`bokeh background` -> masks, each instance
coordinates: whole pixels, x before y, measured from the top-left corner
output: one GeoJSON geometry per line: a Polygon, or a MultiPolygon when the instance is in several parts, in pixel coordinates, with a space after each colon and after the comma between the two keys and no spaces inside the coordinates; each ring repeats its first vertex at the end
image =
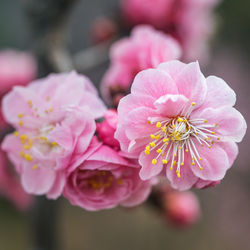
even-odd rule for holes
{"type": "MultiPolygon", "coordinates": [[[[63,199],[58,201],[58,234],[60,238],[60,245],[62,250],[106,250],[116,249],[123,250],[133,249],[142,250],[162,249],[211,250],[227,250],[250,249],[249,237],[250,231],[250,158],[249,150],[250,146],[250,133],[248,132],[240,146],[240,153],[233,167],[228,173],[222,184],[214,188],[195,191],[200,200],[203,214],[201,220],[191,228],[182,230],[171,227],[150,207],[145,205],[135,209],[128,210],[120,208],[99,212],[87,212],[77,207],[73,207],[63,199]]],[[[217,33],[213,40],[210,61],[204,69],[206,75],[212,74],[222,77],[236,92],[238,97],[236,106],[245,117],[248,124],[250,120],[250,79],[250,45],[250,1],[242,0],[223,0],[217,9],[217,33]]],[[[68,28],[68,45],[71,52],[75,53],[91,45],[90,33],[90,26],[95,18],[105,15],[113,15],[117,8],[119,0],[79,0],[73,9],[68,28]]],[[[21,0],[0,0],[0,49],[11,47],[24,50],[32,49],[34,42],[29,31],[29,23],[23,10],[21,0]]],[[[30,249],[32,229],[30,220],[31,212],[22,213],[18,211],[6,200],[0,198],[0,248],[4,250],[15,250],[30,249]]],[[[107,65],[100,65],[100,67],[86,73],[97,86],[107,65]]]]}

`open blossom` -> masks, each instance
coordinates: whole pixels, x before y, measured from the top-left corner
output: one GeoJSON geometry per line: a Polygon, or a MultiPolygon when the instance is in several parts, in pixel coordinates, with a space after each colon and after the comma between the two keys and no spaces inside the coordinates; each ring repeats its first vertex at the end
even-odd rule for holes
{"type": "Polygon", "coordinates": [[[112,208],[118,205],[126,206],[128,207],[135,206],[143,202],[148,196],[151,190],[151,181],[142,181],[139,176],[139,166],[131,162],[125,158],[119,155],[119,153],[110,147],[103,145],[94,137],[89,149],[92,152],[86,151],[85,155],[87,156],[83,163],[70,172],[64,189],[63,194],[73,205],[79,206],[87,210],[94,211],[104,209],[112,208]],[[95,150],[93,153],[93,147],[95,150]]]}
{"type": "Polygon", "coordinates": [[[25,210],[29,208],[31,205],[32,201],[32,197],[25,192],[22,187],[20,183],[16,173],[11,169],[11,167],[6,158],[6,156],[1,150],[0,152],[0,195],[6,198],[14,204],[17,208],[21,210],[25,210]]]}
{"type": "Polygon", "coordinates": [[[150,24],[159,29],[163,30],[167,33],[175,37],[182,45],[185,59],[189,60],[194,60],[201,57],[206,57],[207,41],[213,32],[214,28],[213,15],[213,9],[218,4],[219,0],[122,0],[122,12],[127,22],[131,25],[146,24],[150,24]]]}
{"type": "Polygon", "coordinates": [[[0,96],[1,96],[11,89],[13,86],[18,85],[25,85],[35,78],[36,74],[36,67],[37,69],[36,63],[34,59],[30,54],[23,52],[12,50],[2,50],[4,51],[0,51],[0,96]]]}
{"type": "Polygon", "coordinates": [[[134,28],[130,37],[121,39],[114,44],[111,49],[111,65],[104,77],[101,87],[102,95],[109,104],[113,98],[113,104],[117,105],[120,99],[116,100],[119,96],[124,96],[129,90],[135,76],[140,70],[157,67],[161,63],[169,60],[178,59],[181,55],[181,50],[178,42],[170,36],[166,35],[159,31],[154,30],[152,27],[144,25],[134,28]]]}
{"type": "Polygon", "coordinates": [[[81,163],[83,154],[88,147],[91,140],[95,132],[95,119],[101,117],[106,110],[102,102],[98,97],[92,83],[85,77],[72,72],[63,74],[52,74],[46,78],[35,81],[26,87],[14,87],[12,91],[3,98],[3,113],[5,118],[16,130],[13,134],[7,135],[3,142],[2,147],[7,153],[21,177],[21,181],[24,188],[28,193],[37,194],[46,194],[50,198],[56,198],[61,194],[65,181],[65,173],[66,169],[81,163]]]}
{"type": "Polygon", "coordinates": [[[242,116],[233,106],[236,100],[234,91],[221,79],[214,76],[204,77],[200,70],[198,62],[187,64],[177,61],[162,63],[157,69],[149,69],[139,73],[132,84],[131,93],[120,101],[118,108],[118,127],[114,137],[120,142],[121,149],[132,157],[139,157],[139,162],[141,166],[140,177],[144,180],[160,174],[166,175],[173,187],[182,190],[188,189],[194,186],[201,188],[214,185],[223,178],[235,159],[238,152],[237,142],[241,141],[246,131],[246,122],[242,116]]]}

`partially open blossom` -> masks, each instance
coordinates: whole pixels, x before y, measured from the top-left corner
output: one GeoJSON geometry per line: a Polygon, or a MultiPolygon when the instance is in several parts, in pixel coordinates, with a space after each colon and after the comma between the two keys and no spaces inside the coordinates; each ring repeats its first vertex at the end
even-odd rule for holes
{"type": "Polygon", "coordinates": [[[217,0],[122,0],[122,12],[125,19],[131,26],[141,24],[150,24],[159,29],[163,30],[167,33],[175,37],[182,45],[185,59],[189,60],[201,59],[201,57],[206,57],[207,41],[211,35],[214,29],[213,14],[213,10],[219,1],[217,0]]]}
{"type": "Polygon", "coordinates": [[[102,94],[106,102],[110,104],[118,104],[120,97],[126,95],[129,91],[131,85],[136,74],[141,70],[156,67],[163,62],[175,59],[179,59],[181,52],[179,44],[170,36],[166,35],[159,31],[154,30],[154,28],[145,25],[134,28],[130,37],[121,39],[114,44],[111,49],[111,65],[104,77],[101,87],[102,94]],[[117,96],[119,97],[117,101],[117,96]]]}
{"type": "Polygon", "coordinates": [[[93,153],[85,152],[88,156],[82,164],[74,169],[67,178],[67,182],[63,192],[64,196],[71,202],[71,204],[79,206],[87,210],[94,211],[104,209],[112,208],[118,205],[126,206],[128,207],[137,205],[143,202],[149,195],[151,188],[151,181],[142,181],[139,177],[139,166],[120,156],[118,152],[113,149],[98,142],[96,138],[93,138],[90,148],[91,152],[93,148],[97,148],[93,153]]]}
{"type": "Polygon", "coordinates": [[[96,125],[97,126],[96,130],[99,138],[100,138],[103,143],[109,146],[119,149],[120,147],[119,142],[114,138],[114,134],[117,127],[118,120],[118,116],[117,111],[113,109],[110,109],[106,111],[104,115],[104,121],[101,122],[96,125]]]}
{"type": "Polygon", "coordinates": [[[25,52],[23,52],[12,50],[2,50],[4,51],[0,51],[0,96],[1,96],[11,89],[13,86],[18,85],[25,85],[35,78],[36,74],[36,67],[37,69],[36,63],[33,57],[29,54],[25,52]]]}
{"type": "Polygon", "coordinates": [[[0,152],[0,195],[4,197],[13,203],[16,207],[17,208],[21,210],[25,210],[29,208],[31,205],[32,201],[32,197],[26,193],[23,189],[21,185],[18,177],[16,173],[12,170],[10,165],[7,160],[5,155],[1,150],[0,152]]]}
{"type": "Polygon", "coordinates": [[[200,70],[198,62],[187,64],[177,61],[171,61],[159,65],[157,69],[149,69],[141,72],[136,76],[131,88],[131,93],[120,101],[118,108],[118,125],[115,137],[120,143],[121,149],[132,157],[138,158],[141,166],[140,177],[144,180],[163,173],[170,180],[172,187],[182,190],[188,189],[194,186],[201,188],[223,179],[227,170],[231,167],[238,153],[238,148],[236,142],[240,142],[245,134],[247,125],[243,117],[233,106],[236,100],[235,92],[221,79],[214,76],[204,77],[200,70]]]}
{"type": "Polygon", "coordinates": [[[190,226],[197,222],[200,216],[200,205],[198,200],[195,194],[189,191],[182,192],[174,191],[168,191],[163,198],[164,203],[165,213],[166,220],[171,222],[174,225],[180,227],[185,227],[190,226]]]}
{"type": "Polygon", "coordinates": [[[56,198],[61,194],[65,181],[65,170],[76,165],[81,163],[83,154],[88,147],[91,140],[95,132],[95,118],[100,118],[105,111],[105,107],[102,102],[98,97],[95,89],[91,82],[85,77],[72,72],[63,74],[53,74],[43,79],[38,80],[30,84],[26,87],[14,87],[13,90],[4,97],[2,106],[4,117],[16,130],[13,134],[7,135],[3,142],[2,147],[7,153],[21,177],[21,181],[24,188],[28,193],[37,194],[46,194],[50,198],[56,198]]]}

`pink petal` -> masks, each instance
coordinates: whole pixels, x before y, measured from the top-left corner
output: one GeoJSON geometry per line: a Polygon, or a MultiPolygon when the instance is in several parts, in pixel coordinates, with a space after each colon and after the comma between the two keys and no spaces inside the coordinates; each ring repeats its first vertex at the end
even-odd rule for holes
{"type": "Polygon", "coordinates": [[[200,68],[198,62],[194,62],[194,63],[187,64],[186,66],[180,73],[176,78],[175,80],[178,87],[178,92],[183,95],[190,99],[191,101],[196,103],[196,107],[199,107],[204,101],[206,96],[207,90],[206,80],[202,73],[201,74],[200,68]]]}
{"type": "Polygon", "coordinates": [[[143,152],[142,151],[139,157],[139,163],[141,166],[142,167],[140,171],[139,175],[142,180],[147,180],[153,177],[159,175],[163,168],[163,165],[160,157],[159,159],[155,165],[152,164],[152,160],[157,156],[157,153],[152,151],[150,154],[151,155],[147,155],[143,152]]]}
{"type": "Polygon", "coordinates": [[[185,96],[181,95],[171,95],[167,94],[167,95],[162,96],[158,99],[155,101],[154,106],[156,107],[157,113],[163,116],[170,117],[174,117],[181,113],[181,112],[186,105],[189,101],[188,100],[185,96]]]}
{"type": "Polygon", "coordinates": [[[150,96],[156,99],[157,99],[163,95],[168,94],[177,94],[178,92],[176,85],[170,76],[166,73],[157,69],[149,69],[147,70],[139,72],[135,78],[131,88],[131,93],[137,95],[145,95],[150,96]]]}
{"type": "Polygon", "coordinates": [[[58,197],[62,194],[64,186],[65,186],[66,181],[66,177],[64,172],[60,171],[60,172],[58,171],[56,175],[56,178],[53,185],[51,189],[46,195],[49,199],[55,199],[60,198],[58,197]]]}
{"type": "Polygon", "coordinates": [[[210,149],[206,147],[197,146],[197,149],[202,159],[203,160],[199,161],[201,166],[202,166],[203,170],[200,170],[200,169],[197,163],[193,166],[190,166],[190,167],[195,175],[203,180],[214,181],[222,180],[226,173],[226,171],[229,167],[229,162],[228,157],[225,151],[220,147],[219,143],[215,143],[212,147],[211,149],[210,149]]]}
{"type": "Polygon", "coordinates": [[[191,114],[192,118],[194,117],[206,119],[208,120],[208,124],[218,124],[219,126],[213,129],[218,137],[222,136],[224,141],[225,140],[233,140],[236,142],[240,142],[244,136],[246,132],[247,125],[245,120],[241,113],[234,108],[228,106],[224,106],[224,107],[216,109],[212,108],[208,108],[203,110],[202,112],[198,112],[198,111],[193,114],[191,114]]]}
{"type": "Polygon", "coordinates": [[[30,165],[27,165],[23,167],[23,171],[21,177],[21,181],[23,186],[27,193],[35,194],[37,195],[41,195],[47,193],[52,187],[56,177],[56,174],[54,170],[46,168],[42,168],[38,167],[35,171],[30,165]]]}

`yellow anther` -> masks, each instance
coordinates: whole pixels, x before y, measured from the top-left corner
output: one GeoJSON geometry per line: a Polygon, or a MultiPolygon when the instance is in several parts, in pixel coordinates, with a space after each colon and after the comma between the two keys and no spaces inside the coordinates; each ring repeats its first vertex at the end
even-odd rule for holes
{"type": "Polygon", "coordinates": [[[172,167],[173,166],[177,165],[176,164],[176,161],[173,161],[172,167]]]}
{"type": "Polygon", "coordinates": [[[151,139],[155,139],[155,135],[152,134],[150,135],[151,139]]]}
{"type": "Polygon", "coordinates": [[[156,165],[157,161],[156,159],[153,159],[152,162],[153,165],[156,165]]]}
{"type": "Polygon", "coordinates": [[[170,141],[169,140],[168,138],[165,138],[161,141],[166,142],[170,141]]]}
{"type": "Polygon", "coordinates": [[[31,146],[33,145],[24,145],[24,147],[23,145],[24,149],[28,150],[33,147],[31,146]]]}
{"type": "Polygon", "coordinates": [[[51,106],[48,111],[51,112],[53,111],[53,108],[51,106]]]}
{"type": "Polygon", "coordinates": [[[28,100],[27,102],[30,108],[32,108],[33,105],[31,100],[28,100]]]}
{"type": "Polygon", "coordinates": [[[150,150],[150,146],[146,146],[146,150],[150,150]]]}
{"type": "Polygon", "coordinates": [[[210,133],[214,135],[216,133],[213,131],[210,133]]]}
{"type": "Polygon", "coordinates": [[[179,117],[177,120],[179,122],[183,122],[185,120],[179,117]]]}
{"type": "Polygon", "coordinates": [[[202,166],[201,168],[200,166],[200,170],[203,170],[202,166]]]}
{"type": "Polygon", "coordinates": [[[198,135],[198,132],[193,133],[196,135],[198,135]]]}
{"type": "Polygon", "coordinates": [[[204,144],[201,144],[202,147],[204,147],[204,144]]]}
{"type": "Polygon", "coordinates": [[[25,155],[24,151],[20,151],[20,153],[19,153],[21,157],[24,157],[25,155]]]}
{"type": "Polygon", "coordinates": [[[37,170],[37,165],[33,165],[32,168],[33,170],[37,170]]]}
{"type": "Polygon", "coordinates": [[[157,148],[157,153],[161,153],[162,151],[163,150],[159,148],[158,150],[157,148]]]}
{"type": "Polygon", "coordinates": [[[109,182],[112,182],[113,181],[113,177],[111,175],[108,179],[109,182]]]}
{"type": "Polygon", "coordinates": [[[41,140],[46,142],[47,141],[47,137],[43,136],[40,137],[41,140]]]}
{"type": "Polygon", "coordinates": [[[180,145],[179,147],[180,151],[182,148],[180,145]]]}
{"type": "Polygon", "coordinates": [[[23,144],[24,144],[27,139],[28,139],[28,135],[22,134],[24,135],[20,135],[20,139],[23,144]]]}
{"type": "Polygon", "coordinates": [[[165,145],[168,145],[170,143],[166,142],[165,141],[165,145]]]}
{"type": "Polygon", "coordinates": [[[185,149],[185,152],[189,152],[189,150],[187,149],[185,149]]]}
{"type": "Polygon", "coordinates": [[[25,115],[21,113],[17,115],[19,119],[20,118],[21,118],[25,115]]]}
{"type": "Polygon", "coordinates": [[[33,159],[33,157],[29,154],[25,154],[24,156],[25,160],[30,161],[34,160],[33,159]]]}
{"type": "Polygon", "coordinates": [[[192,162],[192,165],[195,165],[195,162],[192,162]]]}
{"type": "Polygon", "coordinates": [[[121,185],[122,183],[122,179],[119,179],[115,182],[117,182],[117,184],[121,185]]]}
{"type": "Polygon", "coordinates": [[[162,152],[162,156],[165,156],[165,152],[162,152]]]}
{"type": "Polygon", "coordinates": [[[176,153],[172,156],[176,157],[178,155],[176,153]]]}
{"type": "Polygon", "coordinates": [[[216,123],[215,122],[214,126],[217,127],[220,125],[216,123]]]}
{"type": "Polygon", "coordinates": [[[18,131],[16,131],[13,133],[16,138],[19,134],[18,131]]]}
{"type": "Polygon", "coordinates": [[[209,140],[212,138],[208,137],[205,139],[209,140]]]}
{"type": "Polygon", "coordinates": [[[149,143],[149,144],[151,148],[155,147],[156,144],[153,142],[149,143]]]}
{"type": "Polygon", "coordinates": [[[192,102],[191,105],[194,106],[197,104],[194,102],[192,102]]]}
{"type": "Polygon", "coordinates": [[[150,153],[150,151],[148,150],[146,150],[144,151],[146,155],[149,155],[150,153]]]}
{"type": "Polygon", "coordinates": [[[55,147],[59,145],[58,144],[57,142],[51,142],[51,145],[55,147]]]}
{"type": "Polygon", "coordinates": [[[180,173],[177,169],[176,171],[177,177],[180,178],[181,176],[180,177],[180,173]]]}
{"type": "Polygon", "coordinates": [[[166,132],[167,127],[166,129],[166,127],[163,127],[161,128],[162,132],[166,132]]]}
{"type": "Polygon", "coordinates": [[[23,121],[19,121],[19,125],[22,126],[23,125],[23,121]]]}
{"type": "Polygon", "coordinates": [[[199,160],[201,161],[202,159],[200,156],[199,160]]]}
{"type": "Polygon", "coordinates": [[[160,139],[160,137],[162,136],[159,135],[155,136],[155,139],[160,139]]]}
{"type": "Polygon", "coordinates": [[[151,121],[150,120],[146,121],[149,123],[147,124],[151,124],[151,121]]]}
{"type": "Polygon", "coordinates": [[[208,123],[208,120],[204,120],[204,123],[208,123]]]}
{"type": "Polygon", "coordinates": [[[211,145],[209,145],[208,148],[211,149],[211,145]]]}
{"type": "Polygon", "coordinates": [[[173,169],[172,165],[170,168],[171,172],[173,169]]]}
{"type": "Polygon", "coordinates": [[[163,164],[167,164],[169,162],[165,159],[163,159],[162,162],[163,164]]]}
{"type": "Polygon", "coordinates": [[[182,163],[179,165],[183,166],[184,164],[184,162],[180,162],[182,163]]]}
{"type": "Polygon", "coordinates": [[[211,141],[211,144],[214,144],[214,141],[211,141]]]}
{"type": "Polygon", "coordinates": [[[162,126],[161,122],[157,122],[156,125],[157,128],[160,128],[162,126]]]}
{"type": "Polygon", "coordinates": [[[219,136],[217,139],[218,140],[220,140],[219,136]]]}
{"type": "Polygon", "coordinates": [[[175,128],[175,125],[173,123],[172,128],[175,128]]]}

